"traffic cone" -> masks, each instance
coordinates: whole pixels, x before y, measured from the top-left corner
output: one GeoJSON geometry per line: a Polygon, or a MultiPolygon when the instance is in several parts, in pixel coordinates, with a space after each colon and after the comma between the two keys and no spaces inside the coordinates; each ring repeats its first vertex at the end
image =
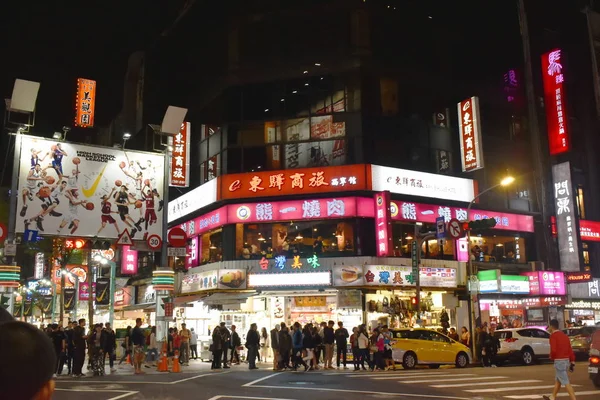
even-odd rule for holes
{"type": "Polygon", "coordinates": [[[157,364],[157,372],[168,372],[168,367],[167,350],[166,352],[167,346],[165,342],[162,349],[161,354],[161,356],[159,361],[157,364]]]}
{"type": "Polygon", "coordinates": [[[181,368],[179,362],[179,351],[176,350],[175,353],[175,357],[174,355],[173,362],[172,373],[179,373],[181,372],[181,368]]]}
{"type": "Polygon", "coordinates": [[[130,365],[132,364],[131,359],[130,353],[129,355],[128,353],[126,360],[126,364],[130,364],[130,365]]]}

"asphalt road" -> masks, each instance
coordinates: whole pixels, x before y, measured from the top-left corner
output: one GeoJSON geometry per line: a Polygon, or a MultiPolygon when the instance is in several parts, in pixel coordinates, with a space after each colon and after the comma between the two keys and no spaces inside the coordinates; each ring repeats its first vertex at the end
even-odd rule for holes
{"type": "MultiPolygon", "coordinates": [[[[344,370],[297,372],[274,372],[264,363],[264,369],[249,371],[246,365],[236,366],[228,370],[212,372],[205,363],[196,363],[179,374],[167,373],[160,374],[149,370],[147,375],[137,376],[130,373],[129,367],[121,367],[118,373],[102,377],[73,379],[69,378],[58,378],[55,400],[73,400],[77,399],[96,400],[140,399],[183,400],[195,399],[218,400],[243,399],[255,400],[374,399],[404,399],[408,400],[431,399],[460,400],[541,399],[543,394],[550,394],[554,382],[553,365],[547,364],[526,367],[514,366],[484,369],[479,367],[457,369],[453,367],[436,369],[422,368],[410,371],[403,370],[373,373],[344,370]]],[[[571,377],[579,399],[600,400],[600,390],[594,387],[588,377],[586,363],[580,362],[571,377]]],[[[560,398],[566,398],[566,391],[560,398]]]]}

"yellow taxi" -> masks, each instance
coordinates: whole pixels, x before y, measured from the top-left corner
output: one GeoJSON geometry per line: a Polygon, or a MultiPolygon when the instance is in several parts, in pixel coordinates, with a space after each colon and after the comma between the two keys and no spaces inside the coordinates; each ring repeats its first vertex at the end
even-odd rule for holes
{"type": "Polygon", "coordinates": [[[432,368],[439,368],[440,365],[445,364],[455,365],[459,368],[465,368],[470,364],[472,357],[470,349],[466,346],[434,330],[423,328],[403,328],[399,329],[390,329],[393,337],[392,346],[392,355],[395,362],[402,363],[404,369],[413,369],[419,364],[423,364],[428,365],[432,368]]]}

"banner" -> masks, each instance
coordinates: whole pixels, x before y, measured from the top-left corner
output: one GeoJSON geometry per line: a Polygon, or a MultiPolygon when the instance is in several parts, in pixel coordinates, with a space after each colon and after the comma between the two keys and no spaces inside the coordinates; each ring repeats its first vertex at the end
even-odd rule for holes
{"type": "Polygon", "coordinates": [[[126,246],[122,246],[121,259],[121,275],[133,275],[137,274],[138,268],[138,251],[131,248],[131,246],[126,246]]]}
{"type": "Polygon", "coordinates": [[[573,186],[570,163],[565,161],[564,163],[553,165],[552,169],[553,183],[553,190],[556,215],[556,222],[560,263],[560,269],[563,271],[576,272],[581,270],[580,239],[577,226],[578,222],[575,198],[573,191],[573,186]]]}
{"type": "MultiPolygon", "coordinates": [[[[84,282],[79,284],[79,293],[78,297],[80,301],[88,301],[90,297],[90,288],[88,283],[84,282]]],[[[96,293],[96,285],[95,281],[92,285],[93,299],[95,299],[96,293]]]]}
{"type": "Polygon", "coordinates": [[[467,172],[475,171],[484,167],[481,128],[479,105],[479,101],[478,97],[472,97],[457,104],[459,124],[460,143],[462,171],[467,172]]]}
{"type": "Polygon", "coordinates": [[[564,89],[564,78],[562,62],[562,53],[561,49],[555,49],[542,55],[541,59],[545,105],[547,122],[549,149],[551,155],[555,155],[569,151],[570,147],[568,124],[567,106],[564,89]]]}
{"type": "Polygon", "coordinates": [[[108,305],[110,297],[110,278],[98,278],[95,285],[95,294],[96,304],[101,305],[108,305]]]}
{"type": "Polygon", "coordinates": [[[375,222],[377,254],[378,257],[382,257],[391,256],[393,253],[391,216],[390,205],[390,192],[385,191],[374,194],[375,204],[375,222]]]}
{"type": "Polygon", "coordinates": [[[43,296],[41,300],[41,306],[43,313],[43,314],[48,315],[48,314],[52,317],[52,305],[53,296],[43,296]]]}
{"type": "Polygon", "coordinates": [[[19,169],[18,210],[16,231],[21,233],[28,229],[35,230],[44,235],[83,237],[115,238],[127,228],[134,239],[141,239],[147,234],[162,234],[162,201],[164,156],[155,154],[127,151],[115,148],[94,147],[24,136],[22,140],[22,149],[19,169]]]}
{"type": "Polygon", "coordinates": [[[22,303],[20,302],[15,302],[13,312],[13,317],[18,318],[22,317],[21,316],[22,307],[22,303]]]}
{"type": "Polygon", "coordinates": [[[72,311],[74,307],[75,303],[75,289],[73,288],[65,288],[64,293],[64,309],[67,311],[72,311]]]}
{"type": "Polygon", "coordinates": [[[23,316],[25,317],[29,317],[33,315],[33,304],[32,300],[25,300],[24,307],[23,316]]]}
{"type": "Polygon", "coordinates": [[[179,187],[189,187],[190,161],[190,146],[191,124],[188,122],[184,122],[181,127],[179,133],[169,138],[169,143],[172,147],[170,168],[169,175],[169,185],[179,187]]]}
{"type": "Polygon", "coordinates": [[[96,81],[82,78],[78,78],[77,82],[76,103],[76,110],[74,123],[75,127],[90,128],[94,126],[95,105],[96,89],[96,81]]]}

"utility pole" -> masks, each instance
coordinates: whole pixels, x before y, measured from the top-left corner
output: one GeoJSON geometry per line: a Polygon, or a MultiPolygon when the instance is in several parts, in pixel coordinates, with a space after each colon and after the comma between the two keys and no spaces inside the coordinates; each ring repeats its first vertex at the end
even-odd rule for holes
{"type": "Polygon", "coordinates": [[[555,254],[553,242],[550,236],[550,231],[548,227],[551,213],[549,212],[548,199],[548,182],[546,171],[549,171],[547,158],[542,147],[542,141],[538,119],[537,105],[535,91],[533,81],[533,71],[531,55],[531,48],[527,17],[525,6],[525,0],[518,0],[518,8],[524,60],[524,77],[527,102],[529,129],[532,149],[533,173],[534,177],[533,182],[534,186],[535,200],[537,208],[541,213],[542,221],[536,221],[536,245],[540,259],[544,261],[545,268],[551,267],[550,260],[559,260],[555,254]],[[541,231],[543,240],[540,240],[540,232],[541,231]]]}

